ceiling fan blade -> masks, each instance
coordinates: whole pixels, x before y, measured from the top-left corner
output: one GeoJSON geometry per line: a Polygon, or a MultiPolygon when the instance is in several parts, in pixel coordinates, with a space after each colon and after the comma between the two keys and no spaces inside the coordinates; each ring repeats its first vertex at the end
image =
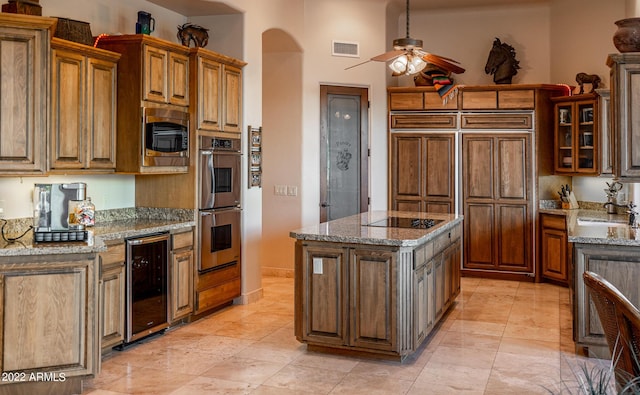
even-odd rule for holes
{"type": "Polygon", "coordinates": [[[344,69],[344,70],[348,70],[367,63],[371,61],[371,59],[367,60],[363,62],[350,66],[344,69]]]}
{"type": "Polygon", "coordinates": [[[432,54],[428,53],[424,53],[426,54],[421,57],[427,62],[433,64],[438,67],[445,70],[458,74],[462,74],[467,70],[453,63],[460,63],[452,59],[432,54]]]}
{"type": "Polygon", "coordinates": [[[401,55],[407,51],[404,50],[393,50],[371,58],[370,60],[375,61],[381,61],[385,62],[401,55]]]}

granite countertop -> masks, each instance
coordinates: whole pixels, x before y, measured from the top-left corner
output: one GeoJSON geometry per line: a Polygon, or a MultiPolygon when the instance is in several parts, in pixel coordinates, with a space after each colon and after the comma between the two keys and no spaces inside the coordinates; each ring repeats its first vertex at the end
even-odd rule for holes
{"type": "Polygon", "coordinates": [[[622,214],[608,214],[604,211],[579,209],[574,210],[552,209],[540,209],[539,213],[562,215],[566,216],[568,241],[574,243],[630,246],[640,246],[640,229],[634,229],[627,225],[628,221],[628,215],[622,214]],[[601,220],[601,224],[597,223],[601,220]]]}
{"type": "Polygon", "coordinates": [[[445,232],[463,220],[462,215],[410,212],[386,211],[371,211],[306,227],[289,232],[291,237],[300,240],[321,241],[343,243],[395,246],[415,246],[425,243],[441,233],[445,232]],[[443,220],[434,226],[426,229],[420,228],[407,228],[368,226],[369,224],[384,220],[393,216],[402,218],[419,219],[426,219],[443,220]]]}
{"type": "Polygon", "coordinates": [[[15,242],[7,242],[0,239],[0,256],[17,256],[63,254],[84,253],[92,253],[106,251],[105,241],[141,236],[148,234],[176,230],[195,226],[195,221],[160,219],[147,219],[134,218],[130,219],[101,223],[87,229],[90,233],[88,242],[37,243],[33,244],[33,236],[31,231],[15,242]]]}

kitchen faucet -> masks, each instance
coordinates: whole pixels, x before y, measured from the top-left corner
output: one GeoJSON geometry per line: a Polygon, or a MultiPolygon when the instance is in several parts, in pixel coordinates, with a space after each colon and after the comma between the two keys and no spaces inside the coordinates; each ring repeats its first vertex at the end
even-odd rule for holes
{"type": "Polygon", "coordinates": [[[626,214],[627,213],[629,214],[628,225],[633,228],[638,228],[637,220],[638,212],[635,210],[636,206],[632,201],[628,202],[628,204],[617,204],[611,201],[606,202],[603,206],[607,208],[607,214],[615,214],[615,207],[623,207],[627,208],[626,214]]]}

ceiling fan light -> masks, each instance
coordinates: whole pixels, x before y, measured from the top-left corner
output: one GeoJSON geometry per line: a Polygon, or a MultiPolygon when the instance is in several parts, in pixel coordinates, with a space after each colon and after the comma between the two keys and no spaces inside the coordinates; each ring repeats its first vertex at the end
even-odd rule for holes
{"type": "Polygon", "coordinates": [[[407,55],[403,55],[396,57],[398,58],[393,59],[389,65],[389,67],[394,73],[395,74],[404,74],[407,72],[409,60],[408,61],[407,55]]]}
{"type": "Polygon", "coordinates": [[[407,75],[414,74],[419,72],[425,68],[427,64],[421,57],[417,56],[412,56],[408,65],[407,70],[407,75]]]}

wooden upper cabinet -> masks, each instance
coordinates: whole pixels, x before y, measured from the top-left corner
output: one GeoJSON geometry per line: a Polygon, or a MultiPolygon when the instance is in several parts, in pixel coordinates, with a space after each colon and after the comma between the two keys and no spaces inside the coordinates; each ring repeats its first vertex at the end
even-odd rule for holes
{"type": "Polygon", "coordinates": [[[116,106],[117,84],[117,61],[121,55],[115,53],[55,38],[52,41],[52,87],[51,100],[52,110],[50,167],[52,171],[76,169],[104,171],[114,171],[116,164],[116,106]]]}
{"type": "Polygon", "coordinates": [[[581,175],[599,175],[600,157],[600,135],[598,101],[597,94],[586,94],[564,97],[556,97],[552,99],[554,103],[554,169],[556,174],[581,175]]]}
{"type": "Polygon", "coordinates": [[[168,88],[168,102],[172,104],[183,106],[188,106],[189,104],[188,82],[189,64],[189,60],[187,55],[169,52],[169,59],[168,88]]]}
{"type": "Polygon", "coordinates": [[[611,69],[611,91],[610,102],[611,126],[613,160],[613,176],[624,182],[640,182],[640,53],[624,53],[622,54],[610,54],[607,60],[607,64],[611,69]]]}
{"type": "Polygon", "coordinates": [[[46,173],[47,122],[49,107],[48,98],[49,80],[49,55],[50,29],[55,23],[56,19],[16,14],[0,13],[0,79],[2,83],[2,98],[0,105],[0,175],[37,175],[46,173]]]}
{"type": "Polygon", "coordinates": [[[190,52],[190,75],[189,82],[191,94],[191,110],[192,122],[194,122],[199,133],[218,132],[240,133],[242,118],[242,67],[247,63],[201,48],[192,48],[190,52]]]}
{"type": "Polygon", "coordinates": [[[144,77],[143,82],[144,86],[143,99],[161,103],[168,103],[183,106],[188,105],[188,57],[183,54],[176,53],[166,49],[157,47],[150,44],[143,45],[144,59],[144,77]]]}
{"type": "Polygon", "coordinates": [[[427,87],[423,88],[388,88],[388,105],[390,111],[412,111],[435,110],[456,110],[458,106],[456,98],[445,100],[437,93],[433,87],[427,87]]]}

